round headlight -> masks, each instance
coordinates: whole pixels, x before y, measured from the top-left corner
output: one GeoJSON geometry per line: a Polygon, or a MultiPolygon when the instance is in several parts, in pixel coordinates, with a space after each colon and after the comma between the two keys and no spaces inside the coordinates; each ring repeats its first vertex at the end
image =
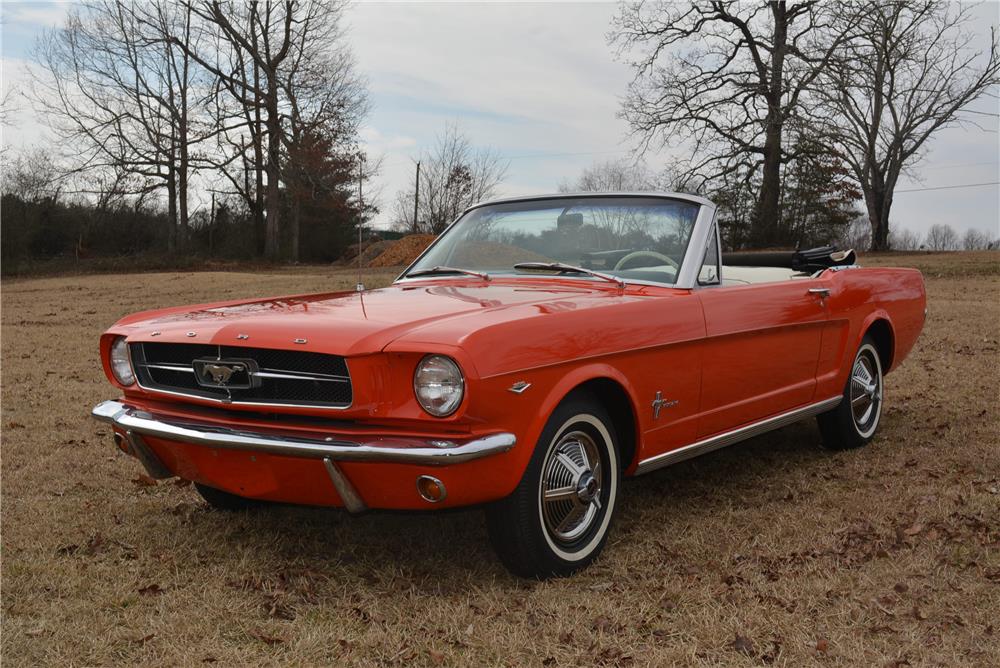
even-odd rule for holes
{"type": "Polygon", "coordinates": [[[112,343],[110,354],[110,363],[113,374],[116,380],[124,386],[131,386],[135,381],[135,377],[131,366],[128,349],[125,337],[119,337],[112,343]]]}
{"type": "Polygon", "coordinates": [[[445,417],[453,413],[461,404],[464,393],[464,378],[461,370],[456,362],[448,357],[440,355],[428,355],[421,360],[416,369],[414,377],[414,390],[416,398],[424,410],[435,417],[445,417]]]}

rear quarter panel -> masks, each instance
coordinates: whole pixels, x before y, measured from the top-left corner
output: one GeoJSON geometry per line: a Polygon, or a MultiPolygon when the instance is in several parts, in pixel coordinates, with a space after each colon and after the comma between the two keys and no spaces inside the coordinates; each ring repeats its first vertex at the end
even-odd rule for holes
{"type": "Polygon", "coordinates": [[[926,293],[922,275],[917,269],[899,268],[862,268],[838,271],[829,271],[822,277],[829,285],[831,292],[828,302],[829,324],[824,333],[821,355],[817,372],[817,399],[836,396],[842,393],[856,351],[866,333],[876,321],[883,320],[888,322],[892,335],[892,363],[886,373],[896,368],[911,351],[923,327],[926,307],[926,293]]]}

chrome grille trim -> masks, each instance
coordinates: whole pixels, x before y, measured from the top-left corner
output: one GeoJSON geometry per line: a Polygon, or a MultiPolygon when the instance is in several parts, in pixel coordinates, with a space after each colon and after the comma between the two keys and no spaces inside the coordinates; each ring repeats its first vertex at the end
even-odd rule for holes
{"type": "Polygon", "coordinates": [[[226,406],[242,406],[258,408],[306,407],[327,410],[346,410],[353,406],[353,387],[346,361],[342,356],[313,352],[208,344],[139,342],[129,344],[130,357],[136,372],[136,382],[139,388],[150,393],[198,400],[226,406]],[[194,360],[205,357],[208,347],[215,350],[211,353],[221,359],[241,355],[253,360],[258,356],[291,355],[286,361],[295,366],[307,365],[312,361],[332,371],[342,367],[345,374],[316,372],[262,367],[251,373],[253,377],[281,382],[321,383],[329,387],[346,385],[344,401],[283,399],[280,386],[267,388],[278,397],[253,398],[239,395],[259,388],[247,390],[221,388],[230,396],[221,396],[210,387],[191,388],[159,382],[147,370],[156,370],[194,375],[194,360]],[[181,346],[170,351],[167,357],[177,359],[179,349],[183,356],[190,355],[191,363],[168,361],[147,361],[147,346],[181,346]]]}

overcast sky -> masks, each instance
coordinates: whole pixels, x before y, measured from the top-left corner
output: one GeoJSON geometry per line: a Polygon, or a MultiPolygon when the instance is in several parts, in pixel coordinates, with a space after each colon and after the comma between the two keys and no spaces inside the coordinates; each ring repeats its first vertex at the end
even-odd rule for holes
{"type": "MultiPolygon", "coordinates": [[[[389,210],[395,193],[412,179],[413,159],[429,148],[448,122],[457,123],[476,145],[493,147],[511,161],[501,195],[549,193],[593,162],[630,155],[631,140],[616,113],[630,77],[629,69],[615,60],[605,38],[617,6],[613,3],[358,3],[348,10],[347,21],[359,67],[368,80],[373,109],[362,132],[369,151],[385,159],[378,185],[384,209],[389,210]]],[[[949,223],[961,232],[972,226],[1000,237],[1000,143],[999,106],[996,98],[981,100],[968,117],[981,127],[948,128],[936,136],[926,157],[898,187],[892,215],[893,224],[922,233],[934,223],[949,223]],[[985,182],[992,185],[941,190],[917,190],[985,182]]],[[[2,88],[23,83],[31,46],[42,29],[60,23],[65,13],[65,3],[2,3],[2,88]]],[[[13,129],[5,128],[3,141],[15,149],[44,139],[44,129],[25,102],[18,100],[13,129]]],[[[1000,3],[992,2],[978,6],[975,28],[986,41],[990,28],[1000,26],[1000,3]]],[[[657,167],[666,156],[650,155],[648,162],[657,167]]]]}

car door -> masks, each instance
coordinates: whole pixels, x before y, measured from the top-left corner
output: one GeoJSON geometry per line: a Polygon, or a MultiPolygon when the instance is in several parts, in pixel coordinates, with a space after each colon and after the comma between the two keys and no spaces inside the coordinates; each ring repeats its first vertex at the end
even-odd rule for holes
{"type": "Polygon", "coordinates": [[[809,403],[814,398],[817,367],[827,315],[824,291],[829,283],[811,278],[794,278],[789,280],[743,285],[718,284],[697,290],[706,320],[706,336],[703,354],[701,413],[698,430],[699,437],[721,433],[809,403]]]}

